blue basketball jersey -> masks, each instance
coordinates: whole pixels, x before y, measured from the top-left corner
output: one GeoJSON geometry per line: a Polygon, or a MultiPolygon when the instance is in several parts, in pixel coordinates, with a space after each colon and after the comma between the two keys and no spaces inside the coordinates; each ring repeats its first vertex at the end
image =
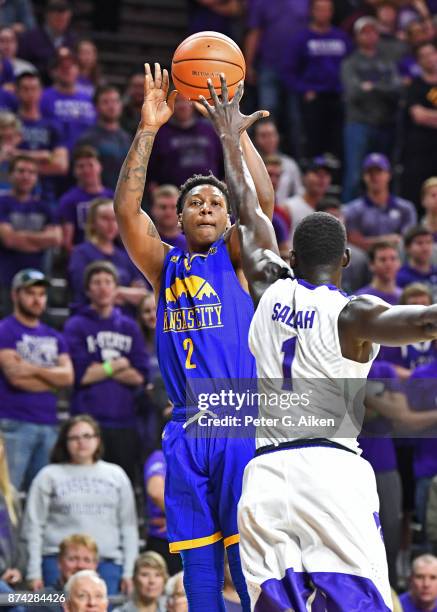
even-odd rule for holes
{"type": "Polygon", "coordinates": [[[256,377],[255,361],[248,348],[248,330],[254,312],[251,298],[240,285],[231,262],[224,239],[220,238],[212,245],[207,254],[187,254],[175,247],[167,254],[164,264],[157,311],[157,326],[156,331],[158,360],[169,397],[174,404],[173,419],[186,418],[186,393],[187,379],[252,379],[256,377]]]}

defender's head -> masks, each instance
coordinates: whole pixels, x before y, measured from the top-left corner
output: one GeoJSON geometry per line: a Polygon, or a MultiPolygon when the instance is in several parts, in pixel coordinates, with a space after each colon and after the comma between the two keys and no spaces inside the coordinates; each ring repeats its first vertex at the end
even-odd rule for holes
{"type": "Polygon", "coordinates": [[[178,220],[181,228],[185,234],[190,250],[205,252],[225,231],[230,225],[228,206],[229,198],[226,185],[217,179],[213,174],[207,176],[195,175],[180,187],[180,193],[177,203],[178,220]]]}
{"type": "Polygon", "coordinates": [[[324,212],[316,212],[305,217],[297,226],[293,237],[293,249],[290,253],[290,264],[300,277],[311,277],[319,270],[323,269],[333,276],[341,274],[341,268],[347,266],[350,260],[350,251],[346,248],[347,242],[345,228],[341,222],[333,216],[324,212]]]}

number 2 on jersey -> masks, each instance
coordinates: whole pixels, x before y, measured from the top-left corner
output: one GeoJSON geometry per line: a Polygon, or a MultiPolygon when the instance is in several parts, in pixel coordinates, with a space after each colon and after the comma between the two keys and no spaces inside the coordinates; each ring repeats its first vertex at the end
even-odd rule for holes
{"type": "Polygon", "coordinates": [[[282,363],[283,378],[284,380],[282,388],[284,390],[293,390],[292,381],[292,363],[295,356],[297,337],[292,337],[282,343],[281,351],[284,355],[283,364],[282,363]]]}
{"type": "Polygon", "coordinates": [[[191,362],[191,360],[194,348],[194,344],[192,339],[190,338],[186,338],[183,342],[183,347],[186,352],[187,350],[187,355],[185,363],[185,368],[188,369],[193,369],[197,367],[197,365],[191,362]]]}

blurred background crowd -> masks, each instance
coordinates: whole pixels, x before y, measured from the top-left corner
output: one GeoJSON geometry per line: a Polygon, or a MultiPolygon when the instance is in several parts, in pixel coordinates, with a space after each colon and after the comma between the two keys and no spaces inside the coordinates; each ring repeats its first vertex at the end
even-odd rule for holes
{"type": "MultiPolygon", "coordinates": [[[[273,222],[282,256],[287,259],[296,224],[313,211],[325,211],[344,222],[353,259],[344,272],[343,289],[348,293],[371,293],[392,304],[431,304],[437,300],[437,8],[436,0],[268,0],[0,0],[0,593],[26,587],[42,593],[60,593],[75,572],[90,591],[97,589],[101,609],[122,604],[124,611],[186,611],[179,556],[168,553],[164,504],[165,465],[159,437],[172,412],[157,364],[155,345],[155,299],[146,280],[132,264],[120,240],[112,202],[118,174],[138,125],[143,97],[143,61],[159,61],[168,68],[174,48],[188,34],[211,29],[231,36],[245,52],[247,69],[243,110],[267,109],[271,116],[256,123],[250,135],[264,160],[277,196],[273,222]]],[[[391,583],[405,611],[437,608],[437,348],[432,341],[397,349],[383,346],[371,372],[361,445],[376,474],[391,583]]],[[[188,101],[179,96],[172,119],[159,131],[154,145],[143,202],[164,241],[184,249],[185,239],[179,228],[176,207],[179,186],[193,174],[223,175],[222,147],[212,127],[188,101]]],[[[227,610],[241,610],[229,574],[224,585],[227,610]]],[[[74,584],[67,588],[73,609],[82,609],[74,597],[74,584]]]]}

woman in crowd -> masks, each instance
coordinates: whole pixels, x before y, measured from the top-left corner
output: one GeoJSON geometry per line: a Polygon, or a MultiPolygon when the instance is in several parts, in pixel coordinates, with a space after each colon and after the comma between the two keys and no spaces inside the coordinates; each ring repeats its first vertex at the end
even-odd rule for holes
{"type": "Polygon", "coordinates": [[[23,531],[23,535],[27,543],[28,561],[27,577],[33,590],[55,585],[59,577],[58,561],[59,545],[64,538],[75,533],[91,534],[97,544],[100,557],[98,572],[107,584],[109,595],[121,591],[127,593],[131,591],[133,567],[138,550],[138,532],[134,496],[131,484],[125,472],[119,466],[101,460],[103,449],[99,426],[90,415],[78,415],[63,423],[51,456],[51,462],[38,473],[31,486],[27,500],[23,531]]]}
{"type": "Polygon", "coordinates": [[[90,40],[86,39],[79,42],[77,48],[77,57],[79,65],[80,74],[77,83],[77,90],[93,99],[97,87],[102,84],[101,72],[98,60],[98,51],[96,45],[90,40]]]}
{"type": "Polygon", "coordinates": [[[139,556],[135,563],[133,581],[134,586],[131,599],[122,606],[115,609],[114,612],[165,612],[164,604],[165,598],[163,597],[165,585],[168,578],[167,566],[165,560],[157,553],[152,551],[148,551],[139,556]]]}
{"type": "Polygon", "coordinates": [[[146,292],[144,281],[139,272],[130,260],[125,250],[117,246],[118,228],[112,200],[104,198],[95,198],[88,208],[85,234],[87,240],[73,248],[69,263],[69,277],[75,305],[81,305],[86,303],[87,299],[83,283],[84,272],[87,265],[96,260],[110,261],[117,269],[119,284],[117,291],[117,305],[121,306],[126,313],[134,316],[136,307],[146,292]]]}

